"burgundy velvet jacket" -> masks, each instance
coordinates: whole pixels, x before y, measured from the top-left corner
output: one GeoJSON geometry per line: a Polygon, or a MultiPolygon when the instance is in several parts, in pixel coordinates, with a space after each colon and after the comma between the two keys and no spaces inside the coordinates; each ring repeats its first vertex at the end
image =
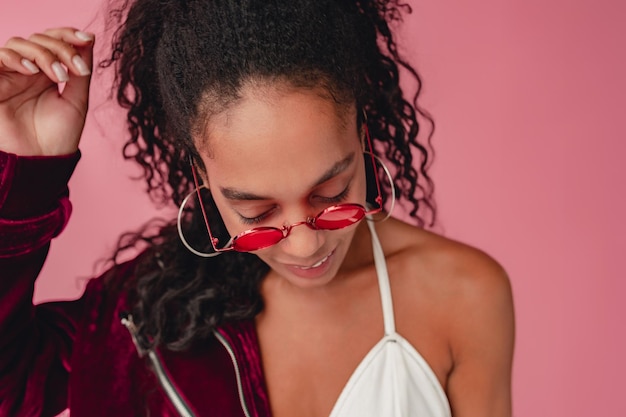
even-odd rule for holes
{"type": "Polygon", "coordinates": [[[48,303],[34,306],[32,300],[34,283],[46,257],[51,239],[62,231],[71,213],[67,183],[79,158],[79,154],[59,157],[22,157],[0,152],[0,416],[54,416],[68,407],[72,417],[175,416],[238,416],[261,417],[270,415],[267,393],[262,371],[257,337],[253,322],[230,323],[217,329],[213,337],[193,351],[178,353],[162,350],[139,353],[134,344],[132,320],[124,319],[124,312],[129,311],[122,283],[133,279],[134,261],[125,263],[90,281],[80,300],[48,303]]]}

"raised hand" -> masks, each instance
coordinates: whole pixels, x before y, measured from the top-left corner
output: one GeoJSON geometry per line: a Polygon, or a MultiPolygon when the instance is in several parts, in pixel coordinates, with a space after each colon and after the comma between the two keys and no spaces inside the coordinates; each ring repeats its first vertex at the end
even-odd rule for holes
{"type": "Polygon", "coordinates": [[[21,155],[43,155],[47,156],[69,154],[77,150],[88,107],[89,86],[93,55],[94,35],[71,28],[54,28],[41,33],[34,34],[27,39],[13,37],[0,50],[0,150],[21,155]]]}

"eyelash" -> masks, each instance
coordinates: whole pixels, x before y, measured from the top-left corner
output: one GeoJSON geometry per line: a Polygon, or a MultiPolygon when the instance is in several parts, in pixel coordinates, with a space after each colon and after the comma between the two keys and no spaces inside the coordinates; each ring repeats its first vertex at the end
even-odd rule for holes
{"type": "Polygon", "coordinates": [[[245,217],[240,215],[241,221],[244,224],[251,225],[260,223],[271,214],[274,210],[275,209],[269,209],[271,210],[265,212],[258,216],[251,218],[245,217]]]}
{"type": "MultiPolygon", "coordinates": [[[[321,202],[327,204],[336,204],[341,202],[345,200],[350,191],[350,184],[339,194],[333,197],[317,197],[321,202]]],[[[263,213],[258,216],[251,218],[245,217],[240,215],[241,220],[243,224],[252,225],[261,223],[265,219],[274,211],[274,208],[263,213]]]]}
{"type": "Polygon", "coordinates": [[[333,197],[318,197],[321,202],[325,203],[339,203],[345,200],[350,191],[350,184],[348,184],[344,190],[342,192],[337,195],[333,197]]]}

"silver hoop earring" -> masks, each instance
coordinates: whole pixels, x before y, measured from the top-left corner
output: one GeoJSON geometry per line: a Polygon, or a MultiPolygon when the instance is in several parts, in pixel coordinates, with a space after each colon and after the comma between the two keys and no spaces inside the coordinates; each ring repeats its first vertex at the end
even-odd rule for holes
{"type": "Polygon", "coordinates": [[[188,243],[183,234],[182,227],[182,216],[186,205],[188,201],[194,194],[198,194],[199,190],[203,189],[208,189],[208,187],[204,185],[201,185],[197,187],[185,197],[181,203],[178,213],[177,222],[177,226],[179,237],[183,245],[192,253],[200,257],[209,258],[217,256],[221,254],[221,252],[200,252],[195,249],[188,243]]]}
{"type": "MultiPolygon", "coordinates": [[[[374,157],[376,161],[380,164],[384,171],[386,175],[390,185],[391,195],[391,202],[390,207],[385,217],[379,220],[373,220],[368,216],[367,220],[371,221],[382,222],[388,219],[391,215],[395,207],[396,199],[396,193],[393,181],[393,178],[388,168],[385,164],[381,158],[374,154],[369,151],[364,151],[364,154],[370,155],[370,156],[374,157]]],[[[373,174],[376,175],[376,172],[373,174]]]]}

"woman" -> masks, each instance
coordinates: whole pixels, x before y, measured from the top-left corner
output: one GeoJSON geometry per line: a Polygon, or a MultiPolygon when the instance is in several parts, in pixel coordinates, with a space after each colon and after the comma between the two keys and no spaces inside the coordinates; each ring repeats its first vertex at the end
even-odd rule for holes
{"type": "Polygon", "coordinates": [[[124,156],[135,159],[144,169],[149,190],[155,198],[171,199],[180,206],[179,218],[152,234],[135,235],[130,244],[143,240],[149,246],[136,260],[118,265],[89,283],[81,300],[32,306],[32,287],[52,237],[60,232],[71,213],[66,184],[78,159],[78,144],[86,113],[94,36],[71,28],[53,29],[26,39],[11,38],[0,51],[0,246],[1,293],[0,326],[0,415],[53,415],[68,407],[74,416],[196,415],[235,416],[510,416],[510,379],[513,339],[513,318],[510,288],[504,271],[484,253],[421,229],[434,213],[426,147],[418,143],[417,103],[406,101],[398,84],[398,67],[403,67],[419,81],[413,68],[400,59],[390,27],[405,8],[394,1],[183,1],[137,0],[125,9],[115,10],[112,16],[127,16],[116,33],[111,58],[102,64],[117,68],[117,99],[128,111],[129,134],[124,156]],[[391,211],[396,195],[408,205],[414,226],[386,216],[382,205],[391,211]],[[57,84],[66,83],[59,95],[57,84]]]}

